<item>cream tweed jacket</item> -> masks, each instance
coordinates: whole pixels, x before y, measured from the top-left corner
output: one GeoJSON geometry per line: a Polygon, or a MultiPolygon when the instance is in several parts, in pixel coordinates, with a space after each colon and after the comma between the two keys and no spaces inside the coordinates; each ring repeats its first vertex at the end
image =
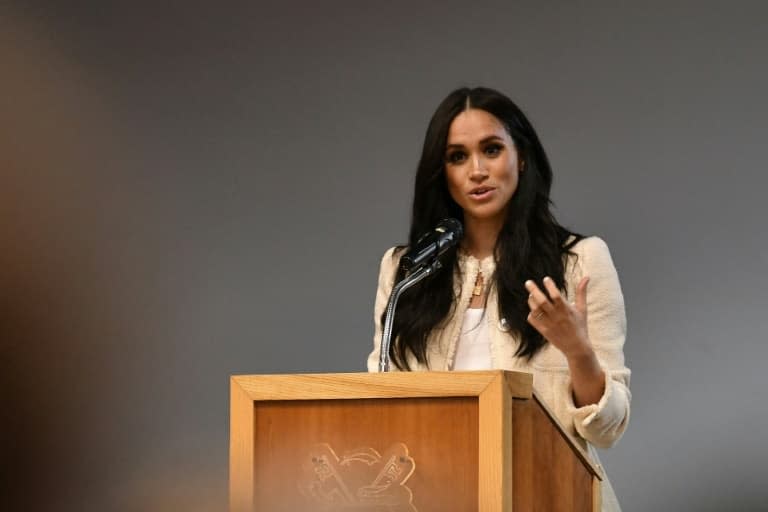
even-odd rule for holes
{"type": "MultiPolygon", "coordinates": [[[[505,321],[499,318],[497,296],[492,291],[488,298],[485,314],[491,338],[491,355],[493,368],[533,373],[534,388],[563,426],[592,456],[599,463],[594,447],[607,448],[616,443],[626,429],[629,420],[631,395],[629,390],[630,370],[625,366],[623,350],[626,332],[625,308],[619,280],[607,246],[599,237],[588,237],[578,242],[572,249],[573,255],[568,257],[565,272],[567,298],[574,300],[576,287],[584,275],[590,277],[587,294],[588,335],[606,376],[605,392],[598,403],[576,408],[573,400],[569,370],[565,356],[551,344],[546,344],[530,361],[514,356],[519,341],[509,333],[505,321]]],[[[429,338],[427,350],[428,365],[420,364],[409,354],[409,366],[415,371],[452,369],[465,311],[469,306],[478,272],[486,276],[492,276],[496,266],[491,256],[481,261],[459,252],[459,272],[455,279],[456,305],[449,319],[433,331],[429,338]]],[[[367,363],[369,372],[378,372],[379,348],[382,327],[380,321],[392,288],[399,260],[392,247],[384,254],[381,263],[374,314],[375,326],[374,346],[367,363]]],[[[608,479],[603,481],[603,511],[620,510],[608,479]]]]}

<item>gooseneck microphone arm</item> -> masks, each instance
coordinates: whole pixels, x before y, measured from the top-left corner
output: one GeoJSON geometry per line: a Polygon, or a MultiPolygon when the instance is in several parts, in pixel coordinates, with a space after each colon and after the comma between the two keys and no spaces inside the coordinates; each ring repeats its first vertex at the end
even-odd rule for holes
{"type": "Polygon", "coordinates": [[[435,258],[431,264],[423,266],[400,281],[393,289],[389,297],[386,309],[384,324],[380,346],[379,372],[388,372],[390,368],[390,359],[389,355],[391,343],[392,327],[397,303],[401,294],[406,290],[432,274],[442,267],[439,259],[435,258]]]}
{"type": "Polygon", "coordinates": [[[453,218],[447,218],[440,221],[434,230],[423,235],[400,260],[400,264],[406,271],[408,275],[395,285],[389,297],[386,309],[380,347],[379,372],[388,372],[390,368],[390,352],[393,322],[398,300],[404,291],[433,274],[441,268],[440,257],[453,246],[457,245],[463,236],[463,226],[459,221],[453,218]]]}

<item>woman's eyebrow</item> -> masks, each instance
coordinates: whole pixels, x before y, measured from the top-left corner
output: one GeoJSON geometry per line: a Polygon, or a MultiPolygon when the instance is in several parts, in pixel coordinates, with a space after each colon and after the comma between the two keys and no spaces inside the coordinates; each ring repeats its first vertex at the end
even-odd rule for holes
{"type": "MultiPolygon", "coordinates": [[[[478,143],[483,144],[493,141],[503,141],[504,139],[498,135],[492,134],[482,138],[478,143]]],[[[463,148],[466,146],[460,143],[450,143],[446,145],[446,149],[463,148]]]]}

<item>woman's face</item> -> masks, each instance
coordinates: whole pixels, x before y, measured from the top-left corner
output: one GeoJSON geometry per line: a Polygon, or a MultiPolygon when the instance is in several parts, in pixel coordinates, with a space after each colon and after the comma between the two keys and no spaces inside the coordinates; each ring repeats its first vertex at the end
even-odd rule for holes
{"type": "Polygon", "coordinates": [[[468,109],[459,114],[453,121],[449,129],[445,160],[445,166],[448,189],[453,200],[464,210],[465,222],[476,220],[503,222],[507,206],[514,194],[518,184],[519,163],[517,150],[508,132],[497,118],[484,110],[476,109],[468,109]]]}

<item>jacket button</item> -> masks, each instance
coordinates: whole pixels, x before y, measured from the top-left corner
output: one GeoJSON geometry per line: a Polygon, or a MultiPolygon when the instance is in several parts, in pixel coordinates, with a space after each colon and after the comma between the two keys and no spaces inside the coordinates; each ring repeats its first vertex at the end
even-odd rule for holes
{"type": "Polygon", "coordinates": [[[498,323],[498,327],[500,331],[505,332],[509,332],[511,328],[509,324],[505,318],[501,318],[498,323]]]}

